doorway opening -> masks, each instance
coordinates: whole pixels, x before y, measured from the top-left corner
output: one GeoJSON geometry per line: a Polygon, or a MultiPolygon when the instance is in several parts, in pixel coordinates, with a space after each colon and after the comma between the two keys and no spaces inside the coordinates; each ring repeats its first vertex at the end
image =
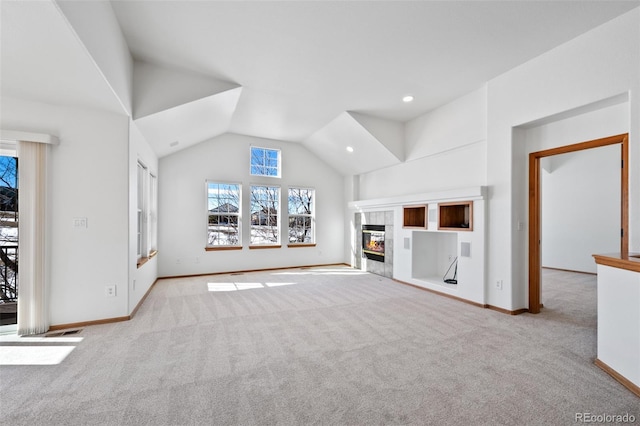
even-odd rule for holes
{"type": "Polygon", "coordinates": [[[620,144],[621,161],[620,198],[621,203],[620,210],[620,253],[627,253],[628,247],[628,133],[614,136],[551,149],[535,152],[529,154],[529,304],[528,308],[530,313],[540,313],[541,306],[541,231],[542,227],[541,216],[541,160],[546,157],[617,144],[620,144]]]}

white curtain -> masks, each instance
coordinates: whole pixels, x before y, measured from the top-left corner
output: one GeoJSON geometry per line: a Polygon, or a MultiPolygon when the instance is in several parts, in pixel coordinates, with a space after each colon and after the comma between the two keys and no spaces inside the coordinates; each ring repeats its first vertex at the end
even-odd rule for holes
{"type": "Polygon", "coordinates": [[[40,334],[48,331],[49,323],[47,292],[48,267],[47,244],[47,160],[49,145],[45,143],[27,142],[19,141],[18,146],[19,165],[18,169],[19,189],[19,242],[18,289],[18,335],[40,334]]]}

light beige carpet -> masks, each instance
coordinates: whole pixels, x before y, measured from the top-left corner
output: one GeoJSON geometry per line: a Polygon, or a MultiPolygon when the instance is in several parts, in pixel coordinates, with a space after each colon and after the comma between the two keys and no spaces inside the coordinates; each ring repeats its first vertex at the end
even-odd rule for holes
{"type": "Polygon", "coordinates": [[[640,400],[592,363],[596,355],[596,276],[545,271],[542,314],[511,316],[472,306],[373,275],[340,266],[190,278],[160,280],[132,321],[86,328],[72,337],[83,338],[80,342],[38,343],[33,345],[76,346],[58,365],[1,366],[0,373],[2,423],[14,425],[370,425],[397,424],[468,425],[573,425],[577,413],[631,414],[640,420],[640,400]]]}

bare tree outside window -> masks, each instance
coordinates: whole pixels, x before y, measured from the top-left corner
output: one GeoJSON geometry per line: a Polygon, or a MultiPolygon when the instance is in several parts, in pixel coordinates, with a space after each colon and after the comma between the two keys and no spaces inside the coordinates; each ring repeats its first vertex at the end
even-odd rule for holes
{"type": "Polygon", "coordinates": [[[279,217],[279,210],[280,188],[269,186],[251,186],[251,206],[250,210],[251,218],[251,235],[250,242],[253,245],[270,244],[280,244],[279,217]]]}
{"type": "Polygon", "coordinates": [[[234,184],[207,182],[208,206],[208,219],[207,246],[211,247],[220,246],[234,246],[241,245],[240,232],[240,184],[234,184]]]}
{"type": "Polygon", "coordinates": [[[289,244],[302,243],[315,243],[314,228],[314,202],[315,190],[304,188],[289,188],[288,194],[289,232],[289,244]]]}
{"type": "MultiPolygon", "coordinates": [[[[15,305],[18,295],[18,158],[0,155],[0,304],[7,305],[15,305]]],[[[1,309],[0,325],[16,323],[16,312],[15,308],[1,309]]]]}
{"type": "Polygon", "coordinates": [[[251,146],[251,150],[250,169],[251,175],[261,176],[280,177],[280,150],[255,147],[251,146]]]}

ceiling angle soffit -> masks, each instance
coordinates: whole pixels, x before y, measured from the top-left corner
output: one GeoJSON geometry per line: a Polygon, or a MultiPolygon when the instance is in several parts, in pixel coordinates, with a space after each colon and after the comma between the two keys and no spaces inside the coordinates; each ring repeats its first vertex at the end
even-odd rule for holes
{"type": "Polygon", "coordinates": [[[133,70],[133,119],[135,120],[195,101],[217,95],[242,86],[238,84],[221,80],[199,73],[169,68],[146,62],[135,60],[133,70]]]}
{"type": "Polygon", "coordinates": [[[404,124],[397,121],[381,118],[353,111],[346,112],[363,127],[393,154],[401,162],[405,161],[404,142],[404,124]]]}
{"type": "Polygon", "coordinates": [[[402,163],[404,157],[400,150],[403,143],[403,127],[402,123],[351,112],[344,112],[304,141],[306,147],[345,176],[361,174],[402,163]],[[353,152],[346,152],[346,146],[353,147],[353,152]]]}
{"type": "Polygon", "coordinates": [[[237,87],[167,109],[133,120],[158,157],[162,157],[220,135],[229,131],[232,118],[242,91],[242,87],[237,87]]]}

